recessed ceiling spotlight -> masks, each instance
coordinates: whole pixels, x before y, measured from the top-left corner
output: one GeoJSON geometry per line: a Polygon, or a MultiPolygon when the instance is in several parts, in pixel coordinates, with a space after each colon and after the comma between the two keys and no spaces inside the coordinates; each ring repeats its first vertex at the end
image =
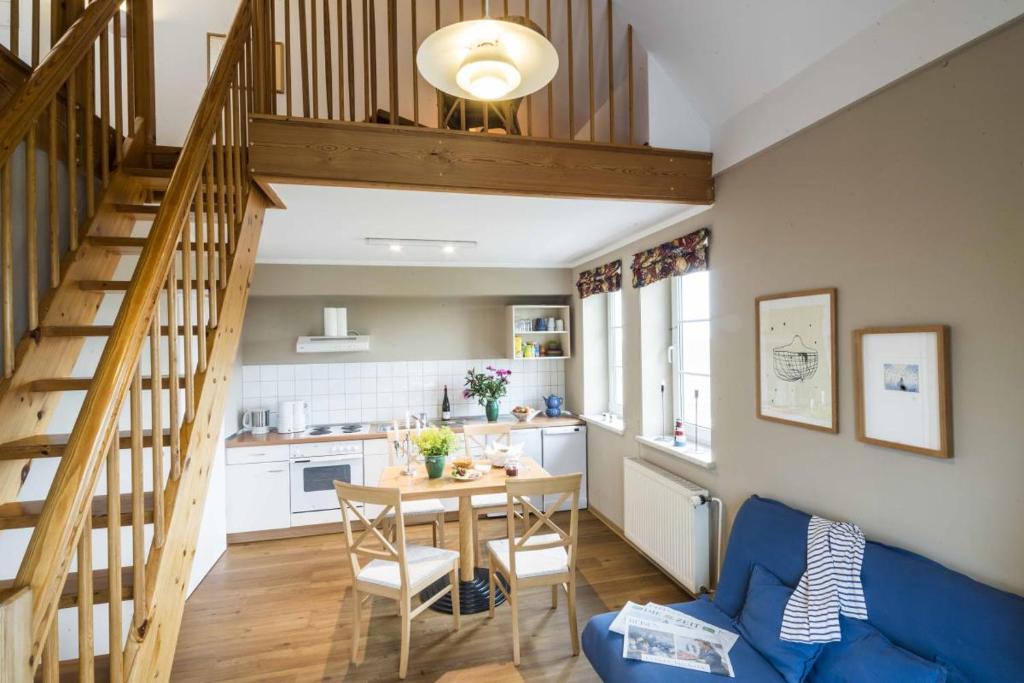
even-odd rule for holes
{"type": "Polygon", "coordinates": [[[397,253],[402,251],[404,247],[440,249],[443,254],[454,254],[458,250],[472,249],[478,246],[477,241],[463,240],[452,240],[405,238],[365,237],[364,241],[367,246],[385,246],[392,252],[397,253]]]}

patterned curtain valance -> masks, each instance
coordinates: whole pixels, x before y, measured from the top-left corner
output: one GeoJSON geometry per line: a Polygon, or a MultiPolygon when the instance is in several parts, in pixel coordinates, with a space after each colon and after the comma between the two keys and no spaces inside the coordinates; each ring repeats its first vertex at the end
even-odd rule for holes
{"type": "Polygon", "coordinates": [[[710,229],[703,228],[699,230],[645,251],[635,254],[632,262],[633,284],[634,288],[639,288],[669,277],[707,270],[708,266],[708,254],[710,238],[710,229]]]}
{"type": "Polygon", "coordinates": [[[622,283],[622,260],[617,260],[594,269],[581,272],[576,283],[580,298],[585,298],[597,294],[620,291],[622,283]]]}

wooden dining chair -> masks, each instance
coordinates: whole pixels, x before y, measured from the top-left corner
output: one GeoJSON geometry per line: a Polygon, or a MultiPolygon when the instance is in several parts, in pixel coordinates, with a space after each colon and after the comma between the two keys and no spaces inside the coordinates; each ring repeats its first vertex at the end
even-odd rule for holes
{"type": "MultiPolygon", "coordinates": [[[[409,526],[425,525],[432,524],[433,546],[443,548],[445,544],[445,509],[443,503],[440,499],[428,499],[424,500],[408,501],[404,504],[405,524],[409,526]]],[[[397,444],[403,444],[407,434],[414,430],[389,430],[387,434],[388,466],[395,466],[401,464],[397,444]]],[[[393,529],[388,528],[388,533],[393,534],[393,529]]],[[[388,516],[393,517],[393,512],[388,516]]]]}
{"type": "MultiPolygon", "coordinates": [[[[509,424],[468,424],[463,427],[463,431],[465,442],[466,454],[471,457],[483,457],[486,447],[493,442],[511,446],[511,428],[509,424]]],[[[496,513],[506,513],[506,493],[501,493],[475,495],[471,497],[471,504],[473,509],[472,530],[475,546],[475,557],[481,557],[481,545],[478,522],[480,517],[496,513]]],[[[522,519],[523,511],[521,506],[517,506],[517,517],[522,519]]]]}
{"type": "Polygon", "coordinates": [[[556,608],[559,587],[567,592],[570,634],[573,656],[578,655],[580,648],[576,610],[576,565],[578,541],[578,509],[581,473],[567,475],[525,479],[509,479],[506,483],[507,526],[508,538],[487,542],[489,571],[489,615],[493,618],[495,609],[495,590],[500,589],[509,602],[512,613],[513,658],[515,666],[520,664],[519,617],[520,590],[538,586],[551,586],[552,609],[556,608]],[[513,507],[517,503],[537,519],[522,536],[516,537],[513,507]],[[553,515],[566,500],[571,500],[569,531],[565,530],[554,522],[553,515]],[[544,513],[532,505],[531,498],[543,501],[545,496],[558,498],[544,513]],[[508,589],[495,580],[497,573],[506,578],[508,589]]]}
{"type": "Polygon", "coordinates": [[[460,624],[459,591],[451,588],[458,585],[459,552],[422,545],[407,545],[403,520],[403,505],[399,489],[361,486],[334,481],[342,513],[344,530],[353,577],[352,616],[353,620],[352,661],[357,663],[361,630],[362,594],[370,601],[374,595],[398,601],[401,621],[401,636],[399,678],[404,679],[407,672],[412,620],[444,595],[451,593],[454,629],[458,631],[460,624]],[[385,515],[379,515],[371,522],[362,511],[362,506],[367,504],[383,506],[384,511],[392,514],[395,522],[393,539],[384,533],[385,515]],[[412,597],[445,575],[449,576],[449,585],[413,609],[412,597]],[[356,519],[364,526],[357,534],[353,534],[352,523],[356,519]],[[370,558],[365,565],[361,564],[361,558],[370,558]]]}

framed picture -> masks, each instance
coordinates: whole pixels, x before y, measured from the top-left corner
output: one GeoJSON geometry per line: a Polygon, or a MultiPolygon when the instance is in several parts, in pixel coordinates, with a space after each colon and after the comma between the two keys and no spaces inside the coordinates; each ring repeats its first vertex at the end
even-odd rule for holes
{"type": "Polygon", "coordinates": [[[952,429],[949,372],[949,327],[941,325],[867,328],[854,331],[855,388],[856,402],[856,437],[863,442],[943,458],[952,457],[952,429]]]}
{"type": "Polygon", "coordinates": [[[757,416],[762,419],[833,433],[838,432],[836,349],[836,288],[826,288],[785,293],[758,297],[755,304],[756,328],[756,394],[757,416]]]}
{"type": "MultiPolygon", "coordinates": [[[[212,33],[207,32],[207,62],[208,80],[212,77],[213,71],[227,38],[226,34],[212,33]]],[[[274,42],[274,69],[275,91],[279,94],[285,93],[285,63],[284,44],[280,42],[274,42]]]]}

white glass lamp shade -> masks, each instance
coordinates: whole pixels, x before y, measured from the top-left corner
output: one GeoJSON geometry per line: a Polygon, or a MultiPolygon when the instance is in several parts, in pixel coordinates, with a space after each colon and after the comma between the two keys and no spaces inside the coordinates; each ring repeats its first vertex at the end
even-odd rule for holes
{"type": "Polygon", "coordinates": [[[542,35],[530,28],[509,22],[491,19],[483,19],[456,23],[438,30],[425,39],[417,52],[417,67],[425,79],[436,88],[457,97],[485,101],[514,99],[526,96],[546,86],[556,74],[559,62],[557,52],[552,44],[542,35]]]}

